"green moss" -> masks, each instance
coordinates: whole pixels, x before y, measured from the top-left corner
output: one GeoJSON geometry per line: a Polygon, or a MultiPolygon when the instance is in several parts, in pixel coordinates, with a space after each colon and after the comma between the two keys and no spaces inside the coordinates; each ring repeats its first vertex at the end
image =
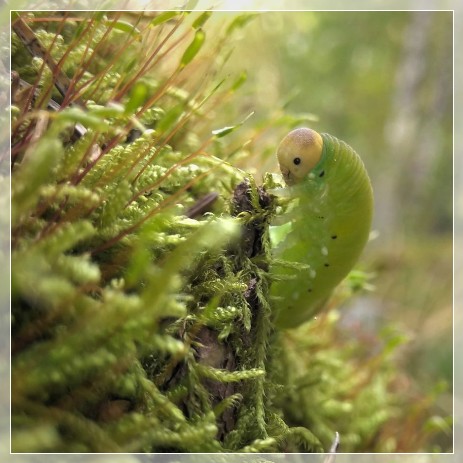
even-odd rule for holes
{"type": "MultiPolygon", "coordinates": [[[[278,206],[251,176],[219,159],[231,154],[220,139],[243,124],[202,132],[196,128],[208,122],[208,113],[217,109],[211,95],[220,99],[234,95],[238,85],[222,88],[220,79],[195,90],[190,82],[202,78],[199,58],[207,59],[210,66],[219,65],[204,50],[207,44],[201,31],[210,15],[177,13],[153,20],[138,18],[136,31],[112,18],[88,14],[80,24],[63,19],[63,34],[56,37],[56,24],[34,23],[34,32],[46,48],[67,77],[80,76],[63,99],[52,88],[48,67],[33,65],[23,45],[13,33],[13,68],[31,84],[38,82],[38,98],[29,106],[17,106],[13,119],[12,286],[12,448],[14,452],[255,452],[320,451],[328,449],[336,431],[340,431],[347,451],[383,449],[380,445],[369,446],[385,422],[396,413],[394,396],[387,389],[395,370],[384,358],[359,367],[352,352],[335,343],[334,318],[310,323],[289,336],[275,332],[269,296],[271,252],[268,225],[278,206]],[[48,124],[40,124],[47,101],[39,102],[41,94],[56,97],[63,106],[59,112],[47,110],[48,124]],[[183,42],[167,38],[174,26],[186,33],[183,42]],[[158,34],[152,43],[144,41],[154,28],[158,34]],[[166,66],[149,69],[153,60],[166,66]],[[142,56],[141,62],[133,63],[134,52],[142,56]],[[220,157],[209,155],[208,146],[220,157]]],[[[251,17],[239,16],[223,29],[227,39],[251,17]]],[[[239,69],[232,81],[243,81],[239,69]]]]}

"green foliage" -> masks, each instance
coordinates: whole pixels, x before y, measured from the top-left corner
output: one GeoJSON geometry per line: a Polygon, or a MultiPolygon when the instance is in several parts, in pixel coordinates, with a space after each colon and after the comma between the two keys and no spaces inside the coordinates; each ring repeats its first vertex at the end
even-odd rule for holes
{"type": "Polygon", "coordinates": [[[372,448],[371,443],[380,427],[398,412],[394,406],[394,398],[387,390],[387,385],[393,374],[393,369],[380,352],[376,358],[368,359],[369,367],[360,367],[350,360],[353,346],[349,349],[339,349],[336,342],[336,313],[332,312],[294,331],[290,337],[281,340],[282,357],[278,359],[277,369],[280,382],[285,386],[277,397],[285,404],[286,419],[292,424],[306,426],[320,438],[326,448],[333,439],[333,426],[342,436],[343,450],[347,452],[358,451],[384,451],[381,441],[372,448]],[[370,383],[368,389],[362,386],[366,383],[370,383]]]}
{"type": "MultiPolygon", "coordinates": [[[[388,388],[395,375],[391,353],[360,366],[355,359],[355,344],[349,350],[335,342],[335,319],[329,315],[291,334],[275,332],[269,296],[271,253],[268,224],[278,207],[250,175],[223,161],[245,153],[244,147],[228,147],[226,135],[239,133],[249,119],[218,129],[210,121],[246,79],[239,69],[225,86],[219,71],[229,51],[227,41],[255,15],[239,15],[220,28],[222,35],[211,27],[206,37],[220,37],[218,51],[204,40],[214,17],[210,12],[188,14],[179,10],[148,17],[108,13],[82,14],[79,22],[56,13],[56,22],[47,20],[51,12],[36,13],[29,24],[70,85],[64,96],[53,88],[53,76],[41,56],[31,59],[18,37],[13,33],[13,69],[33,88],[30,99],[15,95],[12,122],[12,451],[17,452],[285,452],[326,450],[338,429],[349,450],[383,449],[380,444],[371,444],[391,417],[397,416],[396,397],[388,388]],[[211,82],[204,78],[204,64],[213,70],[211,82]],[[51,111],[50,101],[60,105],[59,111],[51,111]]],[[[364,274],[353,274],[349,288],[352,292],[368,286],[364,274]]],[[[428,423],[429,429],[446,428],[436,419],[428,423]]]]}

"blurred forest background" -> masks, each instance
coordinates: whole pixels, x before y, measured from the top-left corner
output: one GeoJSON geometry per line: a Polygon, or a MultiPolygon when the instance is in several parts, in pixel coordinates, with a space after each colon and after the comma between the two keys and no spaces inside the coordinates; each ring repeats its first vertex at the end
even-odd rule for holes
{"type": "MultiPolygon", "coordinates": [[[[254,110],[251,120],[240,130],[230,135],[241,143],[247,127],[249,131],[248,154],[234,162],[259,176],[265,172],[278,172],[274,151],[290,124],[310,126],[320,132],[328,132],[349,143],[362,156],[372,180],[376,203],[372,239],[364,254],[361,267],[372,275],[373,293],[356,300],[355,306],[343,308],[342,323],[346,335],[364,338],[366,351],[373,349],[377,333],[388,331],[392,325],[408,339],[403,350],[403,366],[407,374],[407,390],[433,391],[446,390],[437,402],[444,413],[451,413],[453,364],[452,343],[452,284],[453,162],[452,103],[453,99],[452,64],[452,12],[346,12],[278,12],[260,13],[251,19],[252,23],[242,29],[241,40],[227,65],[231,73],[242,68],[247,74],[247,81],[241,89],[241,106],[233,104],[219,112],[217,126],[235,123],[254,110]]],[[[213,19],[219,22],[222,13],[217,12],[213,19]]]]}

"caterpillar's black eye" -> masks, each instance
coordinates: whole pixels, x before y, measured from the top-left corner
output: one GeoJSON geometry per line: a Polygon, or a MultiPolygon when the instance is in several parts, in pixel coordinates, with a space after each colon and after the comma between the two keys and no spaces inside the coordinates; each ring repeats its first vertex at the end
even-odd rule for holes
{"type": "Polygon", "coordinates": [[[325,172],[323,171],[321,171],[319,175],[320,178],[324,176],[325,172]]]}
{"type": "Polygon", "coordinates": [[[301,159],[298,157],[297,157],[293,159],[293,163],[296,165],[299,165],[301,163],[301,159]]]}

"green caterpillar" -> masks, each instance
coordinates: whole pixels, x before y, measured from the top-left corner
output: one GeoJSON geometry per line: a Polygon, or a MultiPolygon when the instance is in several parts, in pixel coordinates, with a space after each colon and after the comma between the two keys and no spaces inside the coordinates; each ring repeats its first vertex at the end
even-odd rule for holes
{"type": "Polygon", "coordinates": [[[270,228],[275,261],[271,268],[272,274],[277,277],[271,287],[271,296],[275,299],[276,313],[276,324],[281,328],[295,327],[313,316],[333,290],[354,266],[368,239],[373,213],[373,194],[370,180],[362,161],[353,149],[345,143],[328,134],[320,134],[308,128],[301,128],[291,131],[278,146],[277,155],[281,171],[287,185],[279,194],[292,199],[287,211],[278,220],[282,225],[270,228]],[[284,265],[280,260],[305,264],[304,269],[284,265]]]}

